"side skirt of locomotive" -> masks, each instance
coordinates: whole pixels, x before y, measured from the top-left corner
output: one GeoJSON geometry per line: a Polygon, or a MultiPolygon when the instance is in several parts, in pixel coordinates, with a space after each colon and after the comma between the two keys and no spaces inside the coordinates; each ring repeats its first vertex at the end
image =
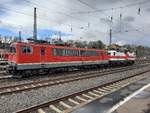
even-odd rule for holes
{"type": "Polygon", "coordinates": [[[79,69],[93,67],[107,65],[109,64],[109,61],[108,60],[104,60],[102,61],[86,61],[70,62],[62,62],[46,63],[31,63],[17,64],[17,65],[14,63],[10,63],[8,67],[8,73],[13,75],[13,77],[20,78],[26,76],[38,75],[51,73],[52,72],[56,70],[58,71],[61,70],[68,70],[73,68],[77,68],[79,69]]]}

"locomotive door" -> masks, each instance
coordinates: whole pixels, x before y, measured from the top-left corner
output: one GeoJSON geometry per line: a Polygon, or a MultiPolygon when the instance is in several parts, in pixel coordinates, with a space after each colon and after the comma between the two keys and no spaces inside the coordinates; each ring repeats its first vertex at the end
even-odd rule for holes
{"type": "Polygon", "coordinates": [[[45,61],[45,49],[46,48],[42,47],[40,49],[40,60],[43,65],[45,61]]]}

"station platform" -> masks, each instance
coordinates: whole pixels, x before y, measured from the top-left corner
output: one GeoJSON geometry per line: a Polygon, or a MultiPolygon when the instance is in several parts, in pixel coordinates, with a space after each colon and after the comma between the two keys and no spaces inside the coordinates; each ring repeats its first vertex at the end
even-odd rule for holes
{"type": "Polygon", "coordinates": [[[85,105],[79,107],[70,112],[71,113],[150,113],[150,112],[145,112],[143,110],[148,110],[148,107],[150,107],[150,76],[149,78],[140,80],[125,87],[117,91],[107,95],[103,97],[93,101],[85,105]],[[142,92],[146,92],[147,97],[146,95],[142,100],[136,100],[137,97],[141,97],[140,95],[146,94],[142,92]],[[143,112],[141,112],[139,111],[143,111],[143,112]]]}
{"type": "Polygon", "coordinates": [[[150,113],[150,87],[148,87],[148,88],[144,90],[131,99],[127,102],[115,110],[116,111],[112,113],[150,113]]]}

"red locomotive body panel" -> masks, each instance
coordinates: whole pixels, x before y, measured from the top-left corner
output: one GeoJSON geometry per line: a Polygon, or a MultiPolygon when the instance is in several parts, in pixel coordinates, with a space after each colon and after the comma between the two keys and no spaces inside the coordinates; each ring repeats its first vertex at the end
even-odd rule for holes
{"type": "Polygon", "coordinates": [[[46,62],[44,63],[51,62],[64,62],[81,61],[92,61],[103,60],[107,60],[106,52],[102,50],[89,49],[71,48],[60,46],[55,46],[45,45],[29,44],[18,44],[16,45],[18,53],[18,55],[17,53],[15,58],[14,56],[14,60],[15,60],[17,64],[24,63],[37,63],[46,62]],[[96,56],[53,56],[52,50],[53,48],[57,48],[73,50],[86,50],[84,51],[88,50],[95,51],[100,55],[96,56]],[[30,54],[22,53],[21,50],[20,46],[31,46],[33,50],[32,51],[30,54]],[[45,53],[43,57],[43,59],[41,54],[40,56],[40,48],[45,48],[45,53]]]}
{"type": "Polygon", "coordinates": [[[108,63],[108,60],[107,51],[103,50],[90,49],[84,48],[75,48],[60,46],[56,46],[43,44],[25,43],[14,43],[16,44],[12,44],[11,46],[14,50],[9,57],[9,61],[12,62],[13,62],[18,65],[18,69],[28,69],[33,68],[34,65],[36,69],[37,68],[41,68],[41,63],[43,67],[44,64],[45,65],[44,68],[55,67],[74,66],[81,65],[100,64],[104,64],[108,63]],[[29,65],[31,66],[28,66],[29,65]],[[19,67],[20,66],[22,67],[19,67]]]}

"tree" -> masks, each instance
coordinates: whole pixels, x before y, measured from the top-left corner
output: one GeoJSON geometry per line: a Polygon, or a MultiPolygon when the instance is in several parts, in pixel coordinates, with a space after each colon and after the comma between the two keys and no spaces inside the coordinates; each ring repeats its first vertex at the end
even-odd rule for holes
{"type": "Polygon", "coordinates": [[[99,41],[90,41],[88,44],[88,48],[103,49],[105,48],[105,47],[104,43],[102,41],[98,40],[99,41]]]}
{"type": "Polygon", "coordinates": [[[74,43],[75,47],[84,48],[85,47],[83,43],[84,42],[77,41],[74,43]]]}

